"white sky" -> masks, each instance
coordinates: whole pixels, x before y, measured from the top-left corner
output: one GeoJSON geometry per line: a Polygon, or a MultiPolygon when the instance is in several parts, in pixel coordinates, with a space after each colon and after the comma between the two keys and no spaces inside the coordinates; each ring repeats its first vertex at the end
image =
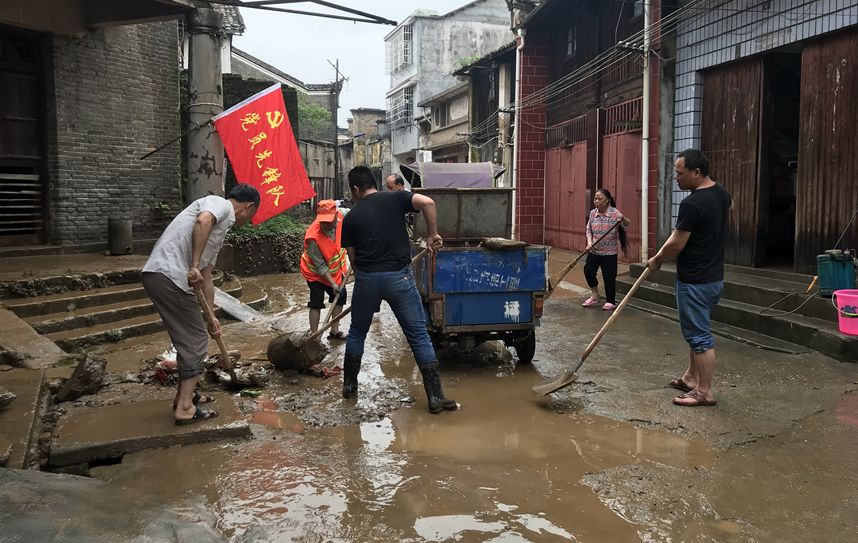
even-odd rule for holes
{"type": "MultiPolygon", "coordinates": [[[[247,28],[244,35],[235,38],[233,45],[307,83],[325,83],[334,81],[334,69],[328,63],[328,59],[334,64],[339,57],[341,73],[348,78],[340,97],[339,126],[346,127],[346,118],[351,116],[348,110],[362,107],[385,108],[385,94],[389,86],[389,78],[385,74],[385,59],[384,36],[393,30],[394,26],[353,22],[244,8],[240,8],[247,28]]],[[[442,14],[468,3],[471,0],[329,0],[334,3],[400,22],[417,9],[432,10],[442,14]]],[[[307,1],[280,5],[285,8],[324,13],[338,13],[307,1]]]]}

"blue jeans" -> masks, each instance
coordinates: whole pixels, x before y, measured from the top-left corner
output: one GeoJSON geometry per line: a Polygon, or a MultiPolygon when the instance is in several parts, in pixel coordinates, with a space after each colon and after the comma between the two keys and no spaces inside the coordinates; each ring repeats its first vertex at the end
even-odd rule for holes
{"type": "Polygon", "coordinates": [[[351,324],[346,345],[346,354],[358,356],[363,356],[365,339],[371,324],[374,313],[379,312],[381,301],[386,301],[394,313],[415,357],[417,364],[421,368],[435,364],[437,360],[435,352],[427,332],[425,315],[421,298],[416,286],[410,267],[394,272],[362,272],[355,270],[355,282],[352,297],[352,305],[351,324]]]}
{"type": "Polygon", "coordinates": [[[711,311],[718,303],[723,290],[723,281],[698,284],[691,284],[683,283],[677,280],[675,285],[676,299],[682,336],[695,353],[702,353],[714,347],[715,343],[711,331],[711,311]]]}

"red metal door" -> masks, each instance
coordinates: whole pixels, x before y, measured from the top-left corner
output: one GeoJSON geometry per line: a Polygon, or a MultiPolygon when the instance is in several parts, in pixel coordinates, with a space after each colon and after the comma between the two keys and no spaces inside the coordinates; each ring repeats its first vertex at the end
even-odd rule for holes
{"type": "Polygon", "coordinates": [[[586,185],[586,168],[587,148],[586,143],[582,142],[569,147],[549,149],[546,153],[545,232],[546,244],[568,250],[581,251],[586,247],[585,228],[589,206],[586,185]]]}
{"type": "Polygon", "coordinates": [[[546,151],[545,178],[545,242],[547,245],[560,247],[562,238],[560,226],[561,163],[561,148],[554,148],[546,151]]]}
{"type": "Polygon", "coordinates": [[[637,131],[606,136],[602,140],[601,182],[598,186],[606,188],[611,192],[617,203],[617,207],[629,220],[631,224],[626,230],[627,238],[627,250],[619,253],[619,259],[624,262],[636,262],[640,261],[641,238],[641,136],[637,131]]]}

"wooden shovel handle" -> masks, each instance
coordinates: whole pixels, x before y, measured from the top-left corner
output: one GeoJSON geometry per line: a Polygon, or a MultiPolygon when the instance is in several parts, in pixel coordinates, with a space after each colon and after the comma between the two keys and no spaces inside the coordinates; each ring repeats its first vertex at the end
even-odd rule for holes
{"type": "Polygon", "coordinates": [[[353,267],[350,267],[347,273],[344,278],[343,282],[340,288],[338,288],[330,309],[327,314],[323,324],[327,324],[330,320],[332,316],[334,309],[338,302],[343,288],[345,287],[351,275],[353,267]]]}
{"type": "MultiPolygon", "coordinates": [[[[202,309],[203,316],[207,324],[214,327],[215,317],[213,312],[206,299],[201,287],[198,285],[193,288],[199,304],[202,309]]],[[[232,374],[234,369],[226,347],[221,337],[215,338],[221,354],[221,367],[232,374]]]]}
{"type": "Polygon", "coordinates": [[[634,295],[640,286],[650,273],[649,267],[645,267],[641,274],[630,289],[624,296],[622,301],[617,308],[613,311],[611,315],[581,355],[579,362],[579,367],[596,346],[616,319],[634,295]]]}
{"type": "MultiPolygon", "coordinates": [[[[352,308],[350,306],[344,309],[340,314],[333,318],[321,327],[314,333],[305,339],[304,339],[302,343],[316,339],[320,336],[334,324],[350,313],[352,308]]],[[[424,249],[416,255],[414,257],[411,261],[410,265],[416,264],[428,251],[428,249],[424,249]]]]}

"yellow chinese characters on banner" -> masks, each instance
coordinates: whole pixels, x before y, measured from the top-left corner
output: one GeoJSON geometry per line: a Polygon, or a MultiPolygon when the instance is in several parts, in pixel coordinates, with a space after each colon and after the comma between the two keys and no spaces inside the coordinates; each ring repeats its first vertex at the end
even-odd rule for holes
{"type": "Polygon", "coordinates": [[[267,88],[250,97],[214,118],[215,127],[229,157],[229,163],[238,181],[252,185],[259,191],[261,198],[259,208],[253,220],[254,224],[258,224],[316,195],[307,173],[287,113],[281,85],[273,84],[267,88]]]}

